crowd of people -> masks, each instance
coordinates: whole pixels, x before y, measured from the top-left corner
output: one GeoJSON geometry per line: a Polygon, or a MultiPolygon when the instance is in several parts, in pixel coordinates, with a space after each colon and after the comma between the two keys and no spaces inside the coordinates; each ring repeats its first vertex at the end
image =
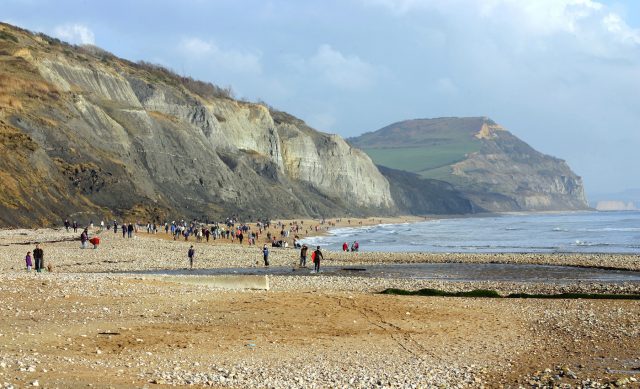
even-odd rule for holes
{"type": "MultiPolygon", "coordinates": [[[[100,221],[99,230],[95,231],[93,220],[89,222],[84,228],[75,220],[64,219],[64,227],[67,232],[73,230],[75,234],[82,228],[79,238],[81,249],[87,249],[90,242],[96,250],[100,243],[99,234],[105,231],[113,230],[114,234],[121,233],[123,239],[131,239],[140,231],[144,231],[148,234],[157,234],[163,230],[165,234],[176,240],[181,239],[188,241],[191,237],[195,237],[196,242],[208,242],[218,240],[224,240],[234,243],[253,245],[262,237],[266,243],[262,247],[262,253],[264,266],[269,266],[269,244],[274,248],[288,248],[291,235],[293,235],[292,244],[293,248],[300,249],[299,268],[306,268],[309,247],[301,242],[299,234],[309,234],[309,230],[316,231],[336,224],[322,220],[319,225],[311,226],[305,226],[303,221],[294,221],[287,224],[282,222],[258,221],[254,224],[239,223],[235,218],[226,218],[224,222],[200,222],[195,220],[188,222],[184,220],[168,222],[159,225],[154,222],[147,222],[146,224],[126,222],[119,223],[115,220],[107,223],[100,221]],[[95,234],[92,238],[91,233],[95,234]]],[[[44,252],[38,243],[32,254],[28,252],[25,258],[26,270],[40,272],[44,269],[44,252]]],[[[320,272],[320,263],[324,259],[319,245],[311,253],[314,272],[320,272]]],[[[187,253],[189,268],[193,269],[196,251],[192,244],[187,253]]],[[[345,242],[342,250],[356,252],[360,249],[358,242],[354,241],[350,246],[345,242]]]]}

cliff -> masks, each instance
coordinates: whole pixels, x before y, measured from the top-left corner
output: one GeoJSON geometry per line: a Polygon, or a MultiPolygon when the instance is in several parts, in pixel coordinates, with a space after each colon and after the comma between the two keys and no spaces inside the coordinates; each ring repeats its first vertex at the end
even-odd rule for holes
{"type": "Polygon", "coordinates": [[[44,225],[58,222],[67,217],[86,221],[106,217],[121,216],[143,220],[186,217],[213,218],[234,214],[247,218],[276,217],[385,214],[396,210],[387,181],[365,153],[350,146],[341,137],[315,131],[288,114],[271,110],[263,105],[237,101],[215,86],[179,76],[159,67],[126,61],[94,47],[74,47],[41,34],[37,35],[6,24],[0,24],[0,151],[4,155],[0,163],[0,225],[44,225]]]}
{"type": "Polygon", "coordinates": [[[415,173],[424,179],[435,179],[450,183],[453,188],[475,205],[475,210],[496,211],[526,211],[579,210],[588,208],[581,178],[574,173],[564,161],[538,152],[505,129],[488,118],[477,117],[473,118],[451,118],[423,119],[400,122],[349,140],[351,144],[366,151],[377,164],[415,173]]]}
{"type": "Polygon", "coordinates": [[[341,137],[316,131],[295,117],[260,104],[234,100],[228,91],[147,63],[132,63],[92,46],[73,46],[50,37],[0,23],[0,154],[0,226],[50,225],[66,218],[88,221],[116,217],[131,220],[160,220],[185,218],[216,219],[233,214],[248,220],[265,217],[315,217],[404,213],[427,214],[462,214],[489,211],[529,211],[583,209],[587,207],[581,179],[573,173],[564,161],[539,153],[488,118],[446,118],[403,121],[345,142],[341,137]]]}

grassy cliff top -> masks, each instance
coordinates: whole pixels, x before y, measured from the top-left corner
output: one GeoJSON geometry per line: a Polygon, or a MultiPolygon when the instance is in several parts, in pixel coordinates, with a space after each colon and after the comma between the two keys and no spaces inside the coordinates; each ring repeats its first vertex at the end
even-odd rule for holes
{"type": "Polygon", "coordinates": [[[448,178],[450,170],[449,166],[463,160],[470,154],[480,150],[482,143],[480,134],[486,126],[496,126],[495,122],[485,117],[448,117],[442,118],[409,120],[395,123],[373,132],[369,132],[357,137],[348,139],[351,144],[362,149],[373,159],[376,164],[420,174],[425,177],[443,179],[448,178]]]}

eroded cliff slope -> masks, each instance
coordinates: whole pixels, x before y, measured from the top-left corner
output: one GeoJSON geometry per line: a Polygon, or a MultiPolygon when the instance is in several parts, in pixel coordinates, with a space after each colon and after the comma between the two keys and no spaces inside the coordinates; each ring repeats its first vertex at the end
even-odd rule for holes
{"type": "Polygon", "coordinates": [[[387,181],[365,153],[351,147],[341,137],[315,131],[296,118],[260,105],[235,100],[213,86],[183,78],[157,67],[128,62],[96,48],[74,47],[43,35],[36,35],[6,24],[0,24],[0,151],[4,154],[0,164],[0,225],[23,225],[48,224],[66,217],[86,220],[114,216],[142,219],[174,217],[219,217],[231,214],[254,218],[263,217],[326,216],[344,214],[384,214],[396,210],[387,181]]]}

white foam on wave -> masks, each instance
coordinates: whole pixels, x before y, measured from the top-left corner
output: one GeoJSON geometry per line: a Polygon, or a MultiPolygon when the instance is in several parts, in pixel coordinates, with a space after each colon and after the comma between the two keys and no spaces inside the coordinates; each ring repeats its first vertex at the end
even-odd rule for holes
{"type": "Polygon", "coordinates": [[[590,232],[640,232],[640,228],[636,227],[625,227],[621,228],[615,227],[603,227],[605,228],[589,229],[585,229],[585,231],[590,232]]]}

